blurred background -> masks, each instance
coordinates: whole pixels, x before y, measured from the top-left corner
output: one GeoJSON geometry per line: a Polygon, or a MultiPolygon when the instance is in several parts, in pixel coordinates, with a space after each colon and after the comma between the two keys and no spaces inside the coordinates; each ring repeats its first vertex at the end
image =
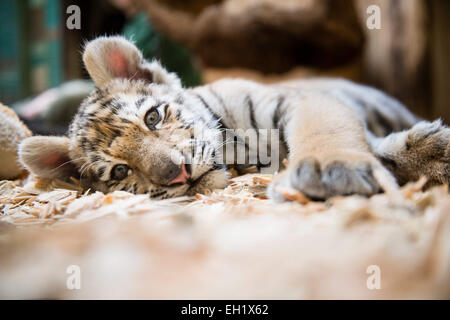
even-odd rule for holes
{"type": "Polygon", "coordinates": [[[91,1],[59,0],[0,0],[0,102],[14,108],[35,134],[63,134],[81,101],[94,88],[81,64],[81,52],[84,42],[101,35],[121,34],[134,41],[148,59],[157,58],[170,70],[179,73],[185,86],[193,86],[231,76],[244,77],[266,83],[316,76],[337,76],[378,87],[399,99],[413,111],[426,119],[442,118],[450,124],[450,1],[442,0],[172,0],[101,0],[91,1]],[[372,4],[380,7],[381,29],[369,29],[366,24],[371,15],[367,10],[372,4]]]}

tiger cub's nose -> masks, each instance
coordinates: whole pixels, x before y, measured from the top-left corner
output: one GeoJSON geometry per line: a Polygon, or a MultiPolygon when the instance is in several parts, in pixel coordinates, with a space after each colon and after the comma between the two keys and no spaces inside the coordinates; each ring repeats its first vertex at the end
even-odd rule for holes
{"type": "Polygon", "coordinates": [[[180,167],[174,164],[170,169],[168,173],[169,179],[171,179],[168,183],[168,185],[172,185],[178,183],[186,183],[190,176],[191,175],[187,172],[186,167],[184,163],[181,163],[180,167]]]}

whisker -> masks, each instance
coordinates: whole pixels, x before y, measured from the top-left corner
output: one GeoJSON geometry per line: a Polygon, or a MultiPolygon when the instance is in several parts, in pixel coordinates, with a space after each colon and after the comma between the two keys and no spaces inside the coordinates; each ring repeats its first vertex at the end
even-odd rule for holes
{"type": "Polygon", "coordinates": [[[84,172],[85,172],[98,163],[99,163],[103,162],[100,160],[96,160],[98,161],[95,161],[91,163],[86,162],[85,165],[84,163],[80,169],[80,180],[82,179],[84,172]]]}
{"type": "Polygon", "coordinates": [[[79,157],[81,158],[74,159],[67,161],[52,169],[51,171],[54,171],[69,163],[84,159],[88,158],[86,157],[79,157]]]}

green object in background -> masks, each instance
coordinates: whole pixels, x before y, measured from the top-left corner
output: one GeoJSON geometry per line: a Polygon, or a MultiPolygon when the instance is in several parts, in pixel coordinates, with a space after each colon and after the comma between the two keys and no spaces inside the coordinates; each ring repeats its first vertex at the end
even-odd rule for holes
{"type": "Polygon", "coordinates": [[[7,104],[40,92],[60,84],[63,78],[62,61],[62,30],[61,0],[0,0],[0,101],[7,104]]]}
{"type": "Polygon", "coordinates": [[[8,104],[18,99],[26,96],[29,92],[29,82],[27,78],[26,65],[26,55],[24,57],[23,46],[26,42],[26,31],[24,25],[20,23],[26,10],[26,4],[24,0],[17,1],[15,0],[2,0],[0,3],[0,90],[0,101],[6,104],[8,104]]]}
{"type": "Polygon", "coordinates": [[[132,40],[143,53],[144,57],[149,60],[155,58],[159,60],[169,71],[177,73],[181,79],[184,86],[189,87],[200,85],[202,81],[200,73],[195,66],[192,56],[186,48],[174,42],[163,35],[155,31],[148,19],[147,15],[142,12],[127,23],[123,30],[123,34],[127,39],[132,40]]]}
{"type": "Polygon", "coordinates": [[[54,87],[61,83],[63,70],[62,69],[62,32],[63,28],[62,24],[61,5],[61,0],[31,0],[28,7],[31,17],[30,36],[30,59],[31,89],[34,94],[39,93],[46,89],[54,87]]]}

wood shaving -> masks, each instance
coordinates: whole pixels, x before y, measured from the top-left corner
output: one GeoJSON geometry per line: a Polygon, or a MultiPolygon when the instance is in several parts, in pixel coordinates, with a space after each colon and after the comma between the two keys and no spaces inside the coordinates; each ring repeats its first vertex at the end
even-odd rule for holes
{"type": "Polygon", "coordinates": [[[294,189],[285,187],[278,186],[274,189],[286,198],[286,199],[297,202],[304,205],[310,202],[310,199],[308,198],[300,192],[294,189]]]}
{"type": "Polygon", "coordinates": [[[414,195],[415,194],[419,192],[423,189],[427,182],[427,178],[426,177],[422,177],[416,182],[410,183],[405,186],[402,190],[402,192],[403,196],[407,199],[411,199],[414,195]]]}

